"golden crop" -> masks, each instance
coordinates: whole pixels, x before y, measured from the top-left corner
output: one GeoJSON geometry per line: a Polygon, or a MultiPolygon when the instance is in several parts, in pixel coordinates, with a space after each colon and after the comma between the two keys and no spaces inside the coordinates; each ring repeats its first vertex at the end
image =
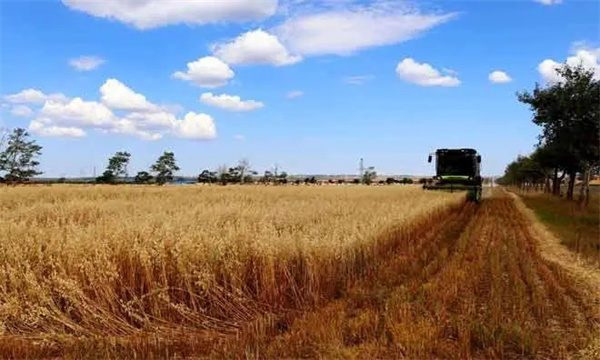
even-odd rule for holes
{"type": "Polygon", "coordinates": [[[75,335],[123,335],[139,329],[151,329],[174,324],[197,329],[231,329],[265,311],[282,308],[308,306],[330,297],[363,272],[369,271],[369,264],[402,234],[408,234],[418,220],[439,215],[463,202],[464,194],[426,193],[416,186],[372,187],[253,187],[191,186],[187,187],[111,186],[52,186],[48,187],[2,187],[0,193],[0,334],[26,334],[63,333],[75,335]]]}

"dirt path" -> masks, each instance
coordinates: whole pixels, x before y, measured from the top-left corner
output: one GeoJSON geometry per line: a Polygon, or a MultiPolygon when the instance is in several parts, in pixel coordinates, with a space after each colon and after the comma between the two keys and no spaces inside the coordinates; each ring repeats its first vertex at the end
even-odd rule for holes
{"type": "Polygon", "coordinates": [[[339,299],[316,311],[304,314],[266,336],[252,336],[243,346],[253,357],[366,358],[463,358],[544,359],[597,358],[592,340],[597,331],[600,318],[598,302],[594,300],[592,282],[565,264],[550,257],[553,252],[540,245],[540,230],[515,199],[495,190],[493,196],[487,197],[476,210],[467,206],[450,221],[444,224],[435,237],[413,249],[410,254],[399,253],[395,260],[380,266],[374,279],[356,284],[339,299]]]}

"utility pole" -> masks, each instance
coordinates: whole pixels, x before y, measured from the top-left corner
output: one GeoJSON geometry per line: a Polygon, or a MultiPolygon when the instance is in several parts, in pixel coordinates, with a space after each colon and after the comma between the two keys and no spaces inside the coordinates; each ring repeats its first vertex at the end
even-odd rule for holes
{"type": "Polygon", "coordinates": [[[359,175],[361,179],[364,175],[364,165],[363,158],[360,158],[359,167],[359,175]]]}

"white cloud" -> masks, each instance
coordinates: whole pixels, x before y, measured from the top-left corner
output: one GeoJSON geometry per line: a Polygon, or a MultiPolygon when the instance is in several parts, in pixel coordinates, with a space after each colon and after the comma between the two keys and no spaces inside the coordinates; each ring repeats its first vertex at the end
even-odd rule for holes
{"type": "MultiPolygon", "coordinates": [[[[586,69],[593,70],[596,79],[600,79],[600,48],[595,48],[575,47],[572,52],[574,52],[572,56],[567,57],[566,63],[571,66],[576,66],[581,65],[586,69]]],[[[548,82],[558,82],[562,79],[555,71],[563,64],[547,58],[538,65],[538,71],[544,80],[548,82]]]]}
{"type": "Polygon", "coordinates": [[[67,103],[63,103],[52,101],[47,101],[39,112],[38,117],[45,119],[49,119],[53,122],[60,125],[79,126],[109,127],[114,123],[117,118],[108,107],[101,103],[93,101],[85,101],[78,96],[67,103]]]}
{"type": "Polygon", "coordinates": [[[562,0],[533,0],[544,5],[554,5],[562,3],[562,0]]]}
{"type": "Polygon", "coordinates": [[[512,81],[512,79],[507,73],[502,71],[497,70],[492,72],[491,72],[488,77],[489,81],[493,83],[507,83],[512,81]]]}
{"type": "Polygon", "coordinates": [[[210,115],[204,114],[197,114],[194,112],[188,112],[185,116],[183,120],[179,121],[175,127],[174,132],[178,137],[192,139],[211,139],[216,137],[217,135],[216,127],[213,119],[210,115]]]}
{"type": "Polygon", "coordinates": [[[369,5],[344,6],[330,10],[293,16],[280,25],[274,28],[273,32],[291,53],[302,55],[323,55],[327,54],[348,55],[364,49],[381,46],[397,44],[415,38],[430,29],[454,18],[456,14],[421,14],[416,8],[411,8],[403,1],[385,1],[381,0],[369,5]]]}
{"type": "Polygon", "coordinates": [[[144,113],[134,112],[127,115],[124,119],[132,122],[133,125],[137,128],[153,129],[170,128],[174,128],[177,123],[177,119],[175,115],[164,111],[159,112],[151,113],[144,113]]]}
{"type": "Polygon", "coordinates": [[[7,102],[13,103],[26,104],[41,104],[47,101],[63,102],[67,102],[69,99],[65,95],[60,93],[50,94],[45,94],[39,90],[29,88],[31,89],[26,89],[16,94],[8,95],[4,97],[7,102]]]}
{"type": "Polygon", "coordinates": [[[75,70],[82,71],[89,71],[94,69],[98,67],[106,61],[100,57],[94,56],[79,56],[81,57],[70,59],[69,63],[75,70]]]}
{"type": "Polygon", "coordinates": [[[187,64],[187,72],[176,71],[172,76],[178,79],[189,81],[200,87],[210,88],[214,88],[226,85],[228,81],[234,77],[234,73],[228,65],[218,58],[211,56],[206,56],[187,64]]]}
{"type": "Polygon", "coordinates": [[[164,136],[160,133],[138,128],[144,125],[141,122],[133,120],[129,118],[120,118],[122,119],[117,119],[113,125],[110,129],[104,129],[105,133],[106,132],[129,135],[135,136],[145,140],[155,141],[160,139],[164,136]]]}
{"type": "Polygon", "coordinates": [[[292,91],[291,91],[286,94],[286,98],[289,99],[293,99],[298,98],[304,96],[305,93],[302,91],[298,90],[294,90],[292,91]]]}
{"type": "Polygon", "coordinates": [[[84,130],[80,128],[74,127],[47,126],[43,121],[37,120],[32,120],[29,126],[29,130],[36,134],[41,136],[54,137],[83,137],[87,135],[84,130]]]}
{"type": "Polygon", "coordinates": [[[270,64],[278,66],[289,65],[296,63],[303,59],[299,56],[292,56],[280,42],[276,36],[265,32],[261,28],[253,31],[249,31],[226,43],[220,44],[213,46],[214,55],[229,64],[270,64]]]}
{"type": "Polygon", "coordinates": [[[220,1],[200,0],[171,1],[159,0],[105,0],[101,1],[95,0],[63,0],[64,4],[73,9],[87,13],[96,17],[114,19],[142,30],[176,24],[186,24],[191,25],[195,24],[218,23],[226,21],[238,22],[264,19],[274,14],[277,8],[277,0],[224,0],[220,1]]]}
{"type": "Polygon", "coordinates": [[[361,85],[373,79],[375,77],[372,75],[359,75],[355,76],[350,76],[346,77],[343,81],[348,84],[355,85],[361,85]]]}
{"type": "Polygon", "coordinates": [[[262,103],[254,100],[250,100],[242,101],[239,96],[234,96],[225,94],[215,95],[209,92],[201,94],[200,100],[202,103],[222,109],[231,111],[240,112],[250,111],[262,108],[265,105],[262,103]]]}
{"type": "Polygon", "coordinates": [[[33,115],[34,113],[32,109],[30,107],[22,105],[18,105],[14,107],[13,107],[10,112],[13,116],[20,117],[29,117],[33,115]]]}
{"type": "Polygon", "coordinates": [[[411,58],[407,58],[398,63],[396,70],[397,75],[401,78],[409,82],[422,86],[436,86],[451,87],[460,85],[460,81],[457,77],[449,75],[443,75],[436,69],[426,63],[419,63],[411,58]]]}
{"type": "Polygon", "coordinates": [[[100,88],[101,98],[102,102],[107,106],[113,109],[132,111],[158,111],[160,107],[147,101],[146,97],[144,95],[137,93],[116,79],[108,79],[100,88]]]}
{"type": "Polygon", "coordinates": [[[147,140],[159,140],[165,135],[194,139],[210,139],[216,137],[216,128],[213,118],[206,114],[197,114],[189,111],[182,120],[175,115],[181,108],[160,107],[149,102],[144,95],[137,93],[116,79],[109,79],[100,88],[102,102],[85,100],[79,97],[66,101],[66,96],[47,96],[36,90],[28,91],[13,95],[10,99],[14,101],[38,101],[46,99],[42,107],[37,111],[21,105],[13,106],[13,112],[34,117],[29,126],[30,130],[41,136],[66,137],[81,137],[86,136],[86,130],[97,130],[106,134],[119,134],[135,136],[147,140]],[[125,111],[125,114],[114,114],[110,107],[125,111]]]}
{"type": "Polygon", "coordinates": [[[236,135],[234,137],[235,140],[242,141],[245,139],[245,136],[240,134],[236,135]]]}

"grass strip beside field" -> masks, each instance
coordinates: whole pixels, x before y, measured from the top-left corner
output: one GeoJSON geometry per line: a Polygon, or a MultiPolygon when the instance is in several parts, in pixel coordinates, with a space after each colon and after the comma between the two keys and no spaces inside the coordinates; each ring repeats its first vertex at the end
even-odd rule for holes
{"type": "Polygon", "coordinates": [[[583,256],[594,263],[600,269],[600,200],[596,193],[587,207],[583,207],[576,202],[546,194],[519,193],[524,203],[533,210],[539,219],[553,232],[558,236],[563,244],[573,251],[583,256]]]}

